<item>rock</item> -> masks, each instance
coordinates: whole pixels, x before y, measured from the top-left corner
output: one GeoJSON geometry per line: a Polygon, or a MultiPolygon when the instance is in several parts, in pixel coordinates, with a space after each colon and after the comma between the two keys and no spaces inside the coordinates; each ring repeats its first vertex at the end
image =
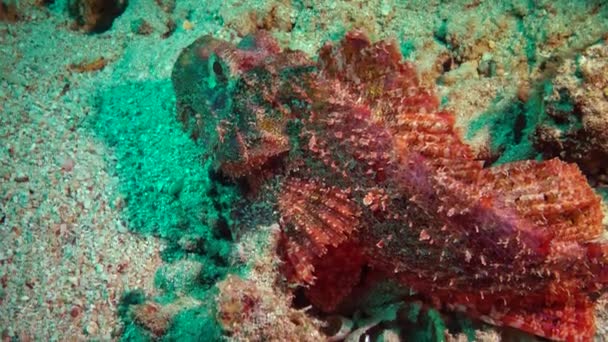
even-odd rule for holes
{"type": "Polygon", "coordinates": [[[146,20],[142,19],[134,20],[131,24],[131,31],[136,34],[143,35],[147,35],[151,34],[154,30],[153,28],[146,20]]]}
{"type": "Polygon", "coordinates": [[[29,176],[25,174],[21,173],[19,173],[14,177],[15,182],[19,183],[28,182],[29,180],[29,176]]]}
{"type": "Polygon", "coordinates": [[[127,0],[68,0],[68,8],[70,15],[76,19],[76,25],[87,32],[94,33],[100,33],[106,31],[111,28],[114,20],[123,13],[127,5],[127,0]]]}
{"type": "Polygon", "coordinates": [[[4,22],[13,23],[19,20],[19,14],[17,9],[17,5],[16,1],[10,1],[6,2],[4,1],[0,1],[0,22],[4,22]]]}

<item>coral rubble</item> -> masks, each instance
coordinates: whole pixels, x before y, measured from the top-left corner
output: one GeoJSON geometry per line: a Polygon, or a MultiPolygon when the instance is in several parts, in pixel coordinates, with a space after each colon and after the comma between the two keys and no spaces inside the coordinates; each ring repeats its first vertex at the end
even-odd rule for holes
{"type": "Polygon", "coordinates": [[[586,174],[594,181],[608,187],[608,46],[604,44],[598,44],[587,49],[580,58],[566,61],[559,69],[545,100],[547,117],[537,126],[533,137],[536,148],[546,157],[559,157],[564,160],[577,163],[586,174]]]}
{"type": "Polygon", "coordinates": [[[217,320],[232,339],[242,341],[318,341],[323,339],[320,330],[321,322],[307,315],[304,309],[300,310],[290,307],[291,294],[286,283],[277,278],[279,261],[276,257],[275,250],[280,237],[278,224],[273,226],[261,227],[255,232],[248,232],[245,239],[239,243],[239,254],[252,269],[246,279],[235,274],[230,274],[222,281],[218,283],[217,308],[217,320]],[[264,237],[264,241],[260,241],[260,231],[264,237]],[[256,254],[256,258],[250,258],[251,254],[256,254]]]}
{"type": "MultiPolygon", "coordinates": [[[[315,63],[299,51],[282,51],[271,37],[263,31],[244,38],[238,46],[206,36],[186,48],[179,57],[172,78],[177,95],[178,115],[193,137],[211,147],[216,165],[226,176],[249,183],[249,188],[273,194],[282,227],[278,254],[285,256],[284,273],[289,281],[307,286],[305,295],[316,308],[327,313],[337,310],[361,279],[361,274],[367,267],[412,289],[434,306],[462,312],[491,324],[508,326],[551,339],[591,339],[594,333],[594,301],[608,284],[608,245],[595,241],[602,232],[600,203],[577,166],[555,159],[543,162],[523,161],[485,169],[456,131],[452,114],[439,110],[439,102],[433,90],[420,82],[414,65],[403,61],[396,43],[384,41],[372,43],[362,32],[349,32],[339,44],[325,43],[315,63]]],[[[221,287],[248,287],[231,277],[221,287]]],[[[247,305],[241,299],[228,307],[247,305]]]]}

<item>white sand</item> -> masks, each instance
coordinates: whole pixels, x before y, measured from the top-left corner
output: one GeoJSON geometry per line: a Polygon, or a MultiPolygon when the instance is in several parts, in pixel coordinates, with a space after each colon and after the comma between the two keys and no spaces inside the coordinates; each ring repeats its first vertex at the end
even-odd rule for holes
{"type": "MultiPolygon", "coordinates": [[[[24,5],[25,21],[9,25],[0,22],[0,331],[2,337],[17,336],[22,340],[52,340],[113,339],[120,330],[116,313],[117,302],[124,290],[141,288],[148,294],[154,294],[153,275],[161,263],[158,253],[162,243],[159,239],[128,233],[129,223],[122,221],[121,210],[124,206],[112,160],[112,151],[83,124],[93,113],[97,91],[132,82],[167,80],[179,51],[203,33],[213,33],[222,38],[238,38],[236,33],[270,21],[275,34],[283,44],[312,53],[326,40],[353,26],[364,26],[376,37],[411,37],[416,48],[414,55],[433,80],[436,59],[445,49],[434,41],[433,32],[443,20],[473,1],[464,1],[441,8],[437,2],[396,6],[386,1],[351,1],[299,7],[286,1],[272,5],[230,2],[222,7],[222,1],[179,1],[173,16],[179,29],[168,39],[161,39],[168,15],[159,9],[154,1],[132,0],[126,12],[116,21],[111,31],[97,35],[88,35],[68,29],[71,21],[60,9],[61,0],[49,11],[24,5]],[[103,71],[79,73],[68,70],[69,64],[93,61],[101,56],[110,61],[103,71]],[[131,30],[132,22],[143,17],[156,30],[149,36],[135,35],[131,30]],[[290,22],[297,22],[293,32],[280,32],[290,22]],[[260,13],[254,21],[248,14],[252,7],[260,13]],[[273,5],[276,18],[264,19],[273,5]],[[193,26],[189,31],[181,27],[187,18],[193,26]]],[[[463,27],[462,44],[482,44],[481,52],[494,49],[499,62],[510,61],[522,51],[519,42],[510,53],[510,44],[521,38],[510,10],[499,6],[483,5],[481,10],[467,12],[457,19],[463,27]],[[500,13],[495,21],[488,21],[488,13],[500,13]]],[[[499,90],[514,91],[517,80],[523,78],[520,63],[505,63],[498,78],[490,80],[476,74],[461,76],[443,90],[454,101],[449,104],[462,117],[482,113],[499,90]]],[[[603,28],[608,20],[575,10],[551,12],[549,7],[538,25],[571,38],[568,30],[578,30],[583,41],[603,28]],[[565,23],[573,21],[583,15],[584,28],[566,28],[565,23]]],[[[133,105],[174,115],[172,108],[165,108],[154,97],[133,105]]]]}

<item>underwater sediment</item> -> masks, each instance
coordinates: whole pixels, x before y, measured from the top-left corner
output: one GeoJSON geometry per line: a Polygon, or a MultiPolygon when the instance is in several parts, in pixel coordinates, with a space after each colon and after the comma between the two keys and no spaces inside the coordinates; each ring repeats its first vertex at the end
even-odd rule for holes
{"type": "Polygon", "coordinates": [[[607,8],[602,2],[327,2],[208,2],[205,7],[194,1],[123,1],[26,1],[2,1],[0,9],[0,95],[3,99],[0,128],[0,332],[5,339],[30,340],[96,339],[105,340],[359,340],[472,340],[527,339],[584,340],[605,338],[607,324],[604,311],[606,197],[606,56],[607,8]]]}

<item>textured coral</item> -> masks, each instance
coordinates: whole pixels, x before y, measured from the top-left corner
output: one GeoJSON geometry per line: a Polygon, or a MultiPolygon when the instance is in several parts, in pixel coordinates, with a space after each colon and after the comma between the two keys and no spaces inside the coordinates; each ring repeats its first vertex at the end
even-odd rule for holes
{"type": "Polygon", "coordinates": [[[238,252],[236,256],[239,260],[249,271],[246,276],[229,275],[221,282],[217,284],[219,290],[216,298],[217,304],[217,316],[223,327],[230,335],[229,339],[235,341],[323,341],[320,329],[322,322],[310,315],[306,315],[306,309],[291,307],[293,292],[292,286],[284,280],[280,268],[286,265],[276,257],[277,246],[281,243],[282,237],[281,229],[276,222],[270,226],[260,226],[256,229],[245,232],[235,248],[238,252]]]}
{"type": "Polygon", "coordinates": [[[147,302],[134,306],[131,310],[135,321],[139,324],[143,326],[155,336],[162,336],[166,331],[171,322],[171,318],[162,308],[159,304],[151,302],[147,302]]]}
{"type": "Polygon", "coordinates": [[[398,48],[391,42],[371,43],[363,33],[351,32],[338,44],[327,43],[321,50],[316,64],[296,51],[281,52],[267,35],[260,33],[235,46],[205,36],[181,54],[173,77],[181,120],[213,149],[218,168],[234,179],[273,179],[267,189],[274,190],[282,227],[282,240],[279,253],[285,256],[287,279],[307,286],[306,293],[313,305],[326,312],[336,310],[358,282],[364,267],[369,267],[401,282],[438,307],[461,311],[492,324],[509,326],[552,339],[590,340],[594,333],[593,300],[605,289],[608,278],[608,246],[594,241],[602,233],[600,202],[577,167],[555,159],[544,162],[525,161],[484,169],[469,147],[461,141],[451,114],[439,111],[439,103],[433,91],[419,83],[414,66],[402,61],[398,48]]]}
{"type": "Polygon", "coordinates": [[[545,157],[557,157],[570,162],[576,162],[592,181],[608,188],[608,48],[606,44],[591,46],[584,53],[580,59],[567,61],[558,69],[558,74],[553,81],[551,93],[546,94],[545,104],[547,115],[537,128],[533,137],[534,145],[545,157]]]}
{"type": "Polygon", "coordinates": [[[168,304],[162,305],[152,301],[148,301],[130,306],[128,309],[130,319],[149,332],[152,338],[156,339],[164,335],[171,325],[175,324],[175,318],[180,311],[201,306],[201,302],[189,296],[183,296],[168,304]]]}
{"type": "Polygon", "coordinates": [[[286,306],[285,301],[277,292],[268,287],[250,280],[246,280],[234,275],[230,275],[218,285],[219,292],[217,298],[218,320],[225,330],[229,332],[234,340],[251,341],[319,341],[321,337],[318,331],[318,327],[300,311],[295,310],[286,306]]]}

